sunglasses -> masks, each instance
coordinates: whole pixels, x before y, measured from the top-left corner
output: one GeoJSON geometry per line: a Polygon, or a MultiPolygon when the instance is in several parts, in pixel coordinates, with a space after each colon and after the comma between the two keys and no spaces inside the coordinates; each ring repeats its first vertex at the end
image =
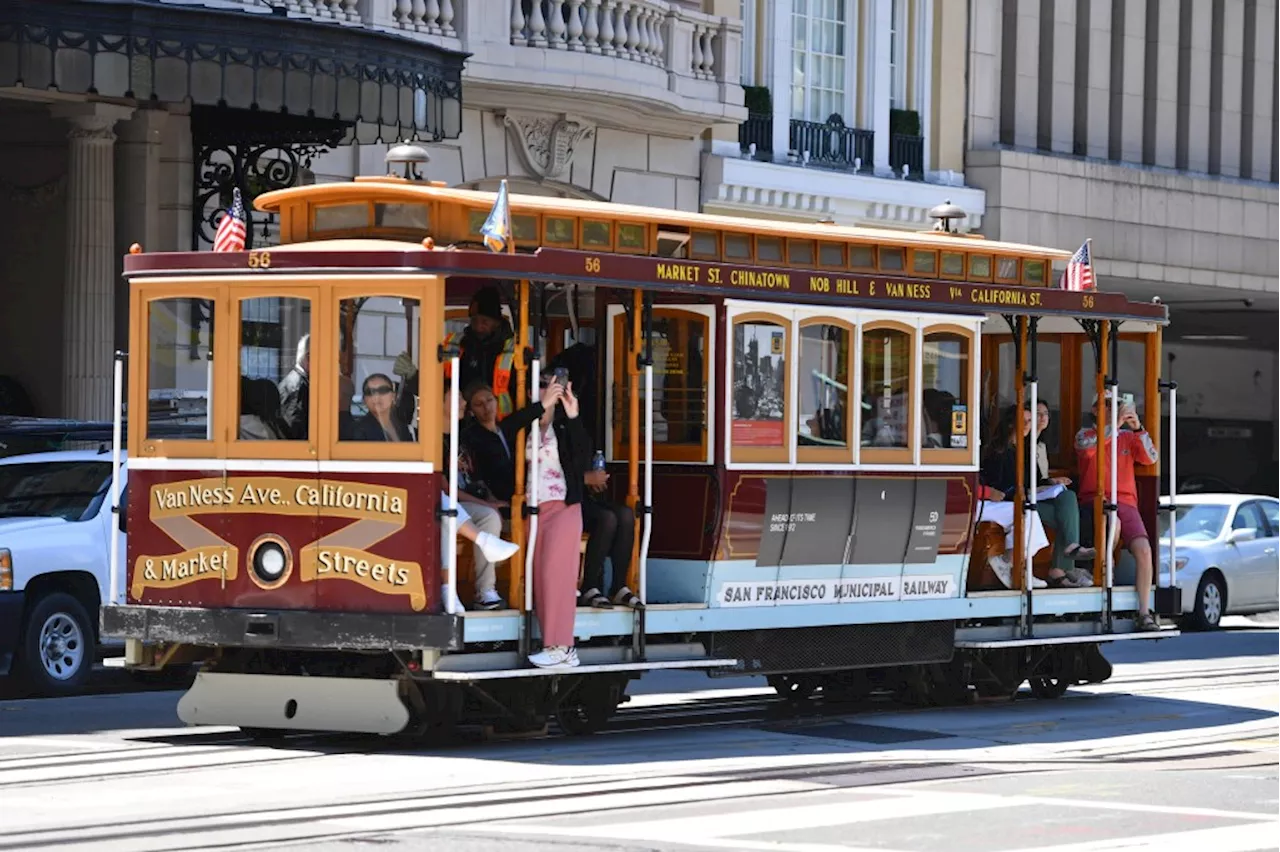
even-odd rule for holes
{"type": "Polygon", "coordinates": [[[389,394],[393,393],[393,388],[390,386],[379,386],[375,387],[370,387],[365,389],[364,394],[366,396],[376,396],[389,394]]]}

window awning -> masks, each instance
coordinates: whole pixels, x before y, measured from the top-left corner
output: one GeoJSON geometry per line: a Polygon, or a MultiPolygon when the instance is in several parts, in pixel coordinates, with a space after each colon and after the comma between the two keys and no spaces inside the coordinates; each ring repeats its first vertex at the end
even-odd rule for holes
{"type": "Polygon", "coordinates": [[[456,138],[461,130],[461,73],[465,54],[382,32],[289,16],[268,7],[220,8],[155,0],[5,0],[0,5],[0,90],[6,88],[94,95],[103,98],[227,107],[339,121],[351,125],[348,137],[362,142],[456,138]]]}

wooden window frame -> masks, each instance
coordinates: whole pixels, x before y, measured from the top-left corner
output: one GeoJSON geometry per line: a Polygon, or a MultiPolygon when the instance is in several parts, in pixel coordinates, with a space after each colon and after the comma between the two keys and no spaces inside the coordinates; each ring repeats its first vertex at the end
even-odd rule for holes
{"type": "Polygon", "coordinates": [[[823,241],[818,241],[816,258],[817,266],[822,269],[841,270],[848,268],[849,248],[849,244],[841,242],[823,241]],[[840,254],[840,261],[835,264],[830,264],[823,262],[822,257],[824,248],[829,249],[835,248],[840,254]]]}
{"type": "Polygon", "coordinates": [[[907,274],[911,276],[924,276],[930,278],[935,278],[939,277],[940,265],[939,251],[935,249],[911,249],[908,253],[908,267],[907,274]],[[921,271],[916,268],[916,257],[932,256],[932,270],[925,271],[921,271]]]}
{"type": "Polygon", "coordinates": [[[616,224],[613,220],[598,218],[580,218],[578,224],[579,246],[582,250],[591,251],[605,251],[612,252],[616,238],[616,224]],[[588,227],[595,225],[603,225],[608,229],[609,237],[607,243],[599,245],[586,243],[586,231],[588,227]]]}
{"type": "MultiPolygon", "coordinates": [[[[966,428],[967,446],[963,448],[926,448],[921,443],[924,435],[922,426],[916,442],[920,445],[920,463],[924,465],[965,465],[973,462],[977,444],[974,411],[978,390],[978,336],[974,327],[942,322],[925,324],[919,331],[921,343],[920,348],[921,353],[930,336],[938,334],[951,334],[966,338],[968,343],[968,375],[961,380],[968,384],[968,397],[965,402],[966,408],[966,428]]],[[[923,422],[923,357],[920,362],[919,401],[917,401],[923,422]]]]}
{"type": "Polygon", "coordinates": [[[725,432],[726,462],[734,464],[770,464],[785,465],[791,463],[791,448],[794,444],[794,346],[794,318],[786,313],[766,310],[748,310],[740,312],[730,312],[727,318],[726,343],[724,347],[726,384],[725,403],[725,432]],[[737,447],[733,441],[732,391],[734,380],[733,348],[734,332],[737,323],[764,322],[780,326],[784,332],[783,351],[792,361],[786,372],[783,405],[783,444],[779,447],[737,447]]]}
{"type": "Polygon", "coordinates": [[[908,349],[909,353],[907,398],[908,402],[906,447],[888,448],[861,445],[862,418],[859,418],[858,442],[860,447],[859,460],[863,465],[915,465],[918,446],[918,397],[920,393],[919,360],[918,354],[920,334],[917,326],[894,319],[878,317],[862,322],[859,327],[858,380],[856,384],[859,394],[858,405],[861,412],[861,394],[866,390],[862,379],[865,348],[862,342],[868,333],[881,329],[889,329],[906,333],[908,337],[908,349]]]}
{"type": "Polygon", "coordinates": [[[444,282],[436,277],[409,279],[390,278],[329,285],[322,317],[323,327],[332,332],[322,335],[324,364],[332,367],[313,372],[320,378],[322,409],[330,414],[319,419],[315,405],[317,381],[312,383],[312,421],[320,420],[321,440],[329,458],[337,460],[402,461],[426,461],[443,465],[437,440],[442,428],[443,367],[436,359],[437,345],[442,337],[444,318],[444,282]],[[419,440],[413,443],[343,441],[338,438],[337,383],[339,308],[342,301],[363,296],[418,299],[419,303],[419,329],[415,346],[418,356],[419,440]]]}
{"type": "Polygon", "coordinates": [[[853,463],[854,431],[855,392],[858,386],[854,373],[858,353],[856,343],[859,336],[857,322],[825,315],[811,315],[797,318],[794,324],[793,368],[789,371],[793,379],[791,393],[796,397],[791,432],[796,449],[796,461],[801,464],[822,463],[847,465],[853,463]],[[799,419],[801,412],[799,406],[799,373],[801,358],[802,331],[812,325],[829,325],[839,327],[850,335],[846,364],[849,379],[846,393],[845,448],[804,446],[799,443],[799,419]]]}
{"type": "Polygon", "coordinates": [[[783,238],[784,248],[784,257],[783,264],[788,266],[804,268],[815,268],[818,264],[817,240],[805,238],[783,238]],[[796,260],[792,258],[793,247],[802,244],[808,244],[810,251],[810,261],[796,260]]]}
{"type": "Polygon", "coordinates": [[[996,255],[993,260],[992,273],[993,279],[996,283],[1018,285],[1022,279],[1022,267],[1021,258],[1014,256],[1000,255],[996,255]],[[1013,277],[1000,277],[999,272],[1000,260],[1014,260],[1015,270],[1013,277]]]}
{"type": "Polygon", "coordinates": [[[620,254],[650,254],[655,253],[650,245],[656,238],[656,229],[648,223],[622,220],[614,220],[614,252],[620,254]],[[638,227],[642,230],[643,236],[640,246],[624,246],[622,240],[622,230],[632,227],[638,227]]]}
{"type": "Polygon", "coordinates": [[[876,244],[854,243],[850,243],[847,252],[848,264],[848,269],[855,272],[876,272],[879,268],[879,258],[878,247],[876,244]],[[866,266],[854,265],[854,259],[855,249],[868,249],[871,254],[871,264],[866,266]]]}
{"type": "Polygon", "coordinates": [[[966,256],[966,276],[971,280],[982,282],[989,282],[993,281],[996,267],[996,259],[994,254],[982,252],[980,253],[971,253],[966,256]],[[989,273],[985,275],[978,274],[974,270],[974,260],[977,258],[985,258],[988,263],[989,273]]]}
{"type": "Polygon", "coordinates": [[[883,273],[895,274],[904,276],[908,274],[910,258],[908,250],[902,246],[878,246],[876,252],[876,257],[877,271],[883,273]],[[897,269],[890,269],[884,265],[883,261],[887,249],[890,252],[901,252],[902,260],[902,266],[897,269]]]}
{"type": "Polygon", "coordinates": [[[966,274],[968,270],[968,255],[963,252],[942,250],[939,255],[938,270],[937,274],[939,278],[947,280],[962,280],[966,278],[966,274]],[[948,255],[958,256],[960,259],[960,273],[947,273],[945,270],[945,260],[948,255]]]}
{"type": "MultiPolygon", "coordinates": [[[[660,303],[653,306],[654,317],[676,313],[696,315],[705,322],[706,355],[703,360],[706,422],[700,444],[654,444],[654,464],[688,464],[709,465],[714,463],[712,443],[715,427],[716,372],[715,368],[717,319],[713,306],[660,303]]],[[[621,305],[609,305],[606,310],[606,338],[603,342],[609,372],[605,389],[603,417],[605,449],[610,463],[629,461],[629,443],[623,440],[623,430],[614,428],[615,389],[621,389],[629,351],[625,346],[625,335],[619,333],[620,325],[627,323],[627,316],[621,305]]],[[[597,346],[602,343],[598,335],[597,346]]]]}
{"type": "Polygon", "coordinates": [[[308,232],[312,239],[319,238],[329,239],[337,236],[353,234],[367,235],[374,227],[374,216],[375,210],[373,201],[349,201],[335,201],[328,203],[310,205],[308,212],[308,232]],[[335,208],[364,206],[366,210],[366,221],[364,226],[320,229],[317,225],[317,215],[320,211],[335,208]]]}
{"type": "Polygon", "coordinates": [[[1040,288],[1048,288],[1051,277],[1051,271],[1052,267],[1050,262],[1043,258],[1025,258],[1020,261],[1020,279],[1024,285],[1040,288]],[[1027,271],[1028,263],[1033,264],[1039,263],[1042,270],[1042,280],[1038,282],[1033,282],[1030,278],[1027,271]]]}
{"type": "Polygon", "coordinates": [[[224,328],[230,324],[228,289],[225,283],[193,280],[181,283],[135,283],[130,289],[130,350],[139,355],[131,371],[133,380],[128,382],[128,410],[145,414],[128,418],[127,439],[130,457],[197,458],[225,458],[226,432],[216,418],[229,404],[225,378],[219,374],[217,357],[224,328]],[[210,341],[215,358],[206,416],[210,420],[212,438],[207,439],[171,439],[146,437],[149,419],[150,303],[172,299],[207,300],[211,302],[214,327],[210,341]]]}
{"type": "Polygon", "coordinates": [[[688,255],[690,260],[720,261],[723,255],[721,232],[712,230],[698,229],[691,229],[688,255]],[[712,253],[700,253],[695,250],[695,242],[699,236],[705,237],[710,236],[716,247],[712,253]]]}
{"type": "MultiPolygon", "coordinates": [[[[551,247],[575,249],[581,247],[581,221],[579,217],[570,215],[545,214],[540,217],[540,232],[543,244],[551,247]],[[571,225],[571,237],[566,241],[552,241],[547,230],[550,222],[554,220],[559,221],[568,221],[571,225]]],[[[597,250],[605,250],[601,247],[597,250]]]]}
{"type": "MultiPolygon", "coordinates": [[[[240,361],[242,303],[248,300],[261,298],[300,299],[310,301],[309,355],[313,364],[320,365],[327,363],[316,357],[317,350],[327,343],[331,343],[336,361],[337,341],[324,341],[317,331],[317,318],[323,314],[324,289],[318,280],[310,283],[273,281],[237,285],[228,292],[228,327],[222,335],[226,351],[233,354],[221,360],[225,384],[228,410],[235,413],[234,419],[226,415],[217,418],[226,431],[225,457],[229,459],[270,459],[311,460],[319,458],[319,448],[324,444],[320,432],[318,411],[325,410],[325,392],[312,380],[318,373],[314,370],[308,370],[308,437],[304,440],[240,440],[238,434],[240,377],[243,373],[240,361]]],[[[282,341],[282,349],[291,344],[296,347],[297,341],[282,341]]]]}
{"type": "Polygon", "coordinates": [[[732,264],[751,264],[755,262],[755,251],[754,240],[750,234],[732,231],[722,233],[721,248],[725,263],[732,264]],[[730,256],[728,249],[729,242],[733,238],[740,238],[745,241],[747,249],[747,255],[743,257],[730,256]]]}
{"type": "Polygon", "coordinates": [[[787,239],[781,236],[765,235],[755,235],[752,241],[752,246],[754,261],[759,264],[780,267],[789,265],[788,256],[789,247],[787,239]],[[777,258],[764,259],[761,250],[761,242],[777,242],[778,254],[777,258]]]}

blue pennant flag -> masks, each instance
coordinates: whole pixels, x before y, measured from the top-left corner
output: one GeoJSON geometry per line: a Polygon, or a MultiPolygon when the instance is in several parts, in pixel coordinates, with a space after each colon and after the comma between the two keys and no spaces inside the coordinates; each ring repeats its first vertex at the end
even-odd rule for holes
{"type": "Polygon", "coordinates": [[[504,178],[501,182],[493,208],[481,229],[481,233],[485,244],[491,251],[502,252],[506,250],[512,238],[512,231],[507,182],[504,178]]]}

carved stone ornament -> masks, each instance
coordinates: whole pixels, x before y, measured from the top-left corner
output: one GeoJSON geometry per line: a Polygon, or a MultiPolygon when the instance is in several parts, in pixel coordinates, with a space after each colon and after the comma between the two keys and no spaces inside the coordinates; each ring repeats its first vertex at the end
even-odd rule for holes
{"type": "Polygon", "coordinates": [[[578,146],[594,136],[595,128],[564,115],[557,116],[535,115],[506,111],[499,114],[506,128],[516,145],[526,166],[534,174],[545,179],[559,179],[567,172],[578,146]]]}

